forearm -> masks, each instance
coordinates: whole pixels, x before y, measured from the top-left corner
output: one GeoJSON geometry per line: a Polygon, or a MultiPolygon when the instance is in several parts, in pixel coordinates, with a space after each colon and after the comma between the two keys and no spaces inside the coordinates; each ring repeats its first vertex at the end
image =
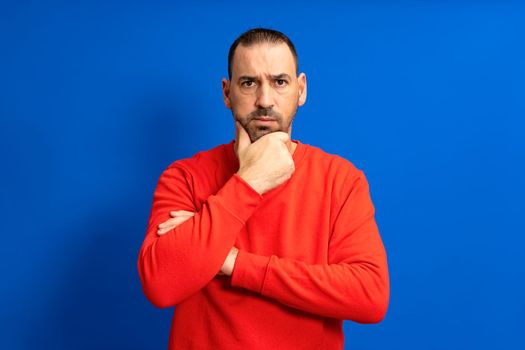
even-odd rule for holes
{"type": "Polygon", "coordinates": [[[357,262],[345,262],[334,264],[309,264],[294,259],[280,258],[274,255],[268,257],[254,254],[240,250],[237,258],[232,277],[232,285],[252,290],[286,305],[308,312],[323,316],[341,319],[347,319],[363,323],[377,323],[384,317],[388,303],[389,295],[389,285],[386,259],[383,253],[367,261],[357,262]]]}
{"type": "Polygon", "coordinates": [[[174,208],[175,204],[159,195],[154,202],[153,209],[151,214],[146,237],[139,254],[138,265],[139,273],[145,294],[152,303],[160,307],[166,307],[175,305],[204,287],[218,272],[235,241],[236,236],[259,203],[260,196],[239,178],[234,175],[216,195],[212,195],[204,202],[200,210],[194,216],[161,237],[156,234],[158,224],[166,220],[169,216],[169,211],[183,208],[174,208]]]}
{"type": "MultiPolygon", "coordinates": [[[[263,256],[239,250],[232,276],[232,285],[249,289],[287,305],[319,315],[365,323],[379,322],[385,315],[389,299],[389,282],[386,253],[374,217],[374,209],[369,195],[368,186],[363,174],[359,172],[358,176],[346,182],[348,194],[334,222],[326,255],[326,260],[313,264],[286,257],[270,256],[263,256]]],[[[287,236],[297,233],[282,231],[280,235],[287,236]]],[[[306,253],[310,247],[304,245],[301,249],[306,253]]]]}

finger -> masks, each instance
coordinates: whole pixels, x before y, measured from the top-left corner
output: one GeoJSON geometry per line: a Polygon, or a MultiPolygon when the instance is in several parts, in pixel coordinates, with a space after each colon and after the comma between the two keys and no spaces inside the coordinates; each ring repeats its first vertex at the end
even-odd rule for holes
{"type": "Polygon", "coordinates": [[[168,226],[163,228],[159,228],[157,231],[157,234],[162,234],[167,232],[175,228],[177,226],[175,225],[171,225],[173,226],[168,226]]]}
{"type": "Polygon", "coordinates": [[[159,226],[158,231],[157,229],[157,234],[161,235],[166,233],[170,231],[178,226],[190,218],[191,217],[177,217],[179,218],[172,219],[160,225],[159,226]]]}
{"type": "Polygon", "coordinates": [[[182,210],[177,210],[179,211],[172,211],[170,212],[170,216],[176,217],[177,216],[194,216],[195,214],[194,212],[182,210]]]}
{"type": "Polygon", "coordinates": [[[290,136],[288,133],[280,131],[277,132],[269,133],[268,136],[281,140],[282,142],[286,142],[290,141],[290,136]]]}
{"type": "Polygon", "coordinates": [[[176,226],[192,217],[193,215],[189,216],[179,216],[169,219],[166,221],[158,225],[159,230],[160,229],[175,225],[176,226]]]}
{"type": "Polygon", "coordinates": [[[242,153],[251,143],[251,141],[248,134],[245,129],[241,124],[241,123],[237,121],[235,122],[236,130],[236,138],[235,149],[237,154],[242,153]]]}
{"type": "Polygon", "coordinates": [[[160,236],[165,234],[171,230],[169,229],[161,229],[163,230],[158,230],[157,232],[157,236],[158,235],[160,236]]]}
{"type": "Polygon", "coordinates": [[[158,228],[164,228],[168,226],[171,226],[172,224],[176,219],[177,218],[172,218],[158,225],[158,228]]]}
{"type": "Polygon", "coordinates": [[[157,234],[160,235],[164,234],[168,232],[177,226],[167,226],[169,227],[165,227],[161,229],[160,228],[157,230],[157,234]]]}
{"type": "Polygon", "coordinates": [[[175,228],[190,218],[177,218],[176,220],[164,223],[162,227],[160,227],[160,224],[157,232],[164,232],[164,233],[171,230],[175,228]]]}
{"type": "Polygon", "coordinates": [[[285,148],[290,149],[290,135],[284,132],[273,132],[265,135],[262,137],[268,137],[275,141],[273,141],[273,142],[277,141],[282,144],[283,149],[285,148]]]}
{"type": "Polygon", "coordinates": [[[163,223],[158,226],[158,229],[163,229],[176,226],[176,225],[180,224],[180,222],[183,218],[183,222],[184,221],[188,219],[184,217],[179,217],[171,219],[163,223]]]}

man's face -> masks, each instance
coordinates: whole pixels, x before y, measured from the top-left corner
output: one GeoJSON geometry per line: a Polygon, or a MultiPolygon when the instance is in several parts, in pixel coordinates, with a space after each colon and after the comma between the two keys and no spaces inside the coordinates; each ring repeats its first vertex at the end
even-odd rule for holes
{"type": "Polygon", "coordinates": [[[303,72],[297,78],[294,57],[288,46],[284,43],[277,44],[261,43],[248,47],[240,45],[236,48],[233,59],[231,81],[223,79],[222,84],[225,105],[232,110],[233,117],[241,123],[248,133],[252,143],[267,133],[278,131],[291,132],[291,125],[297,109],[305,103],[306,97],[306,78],[303,72]]]}

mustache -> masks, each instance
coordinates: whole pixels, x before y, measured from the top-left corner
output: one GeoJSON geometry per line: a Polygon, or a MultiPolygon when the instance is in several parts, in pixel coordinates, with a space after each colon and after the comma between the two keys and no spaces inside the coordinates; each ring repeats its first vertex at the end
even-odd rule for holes
{"type": "Polygon", "coordinates": [[[266,116],[281,120],[282,118],[281,113],[277,112],[271,108],[261,108],[251,112],[248,116],[250,120],[251,120],[258,117],[266,116]]]}

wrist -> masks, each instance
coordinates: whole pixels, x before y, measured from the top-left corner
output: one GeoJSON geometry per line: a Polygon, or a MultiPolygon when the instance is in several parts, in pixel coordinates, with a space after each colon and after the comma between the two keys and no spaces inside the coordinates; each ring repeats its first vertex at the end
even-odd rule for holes
{"type": "Polygon", "coordinates": [[[232,247],[225,261],[221,270],[225,275],[230,276],[231,276],[233,271],[238,253],[239,250],[235,247],[232,247]]]}
{"type": "Polygon", "coordinates": [[[265,191],[265,189],[264,182],[256,178],[252,177],[241,170],[240,169],[237,173],[238,176],[242,178],[245,182],[257,192],[262,195],[265,191]]]}

